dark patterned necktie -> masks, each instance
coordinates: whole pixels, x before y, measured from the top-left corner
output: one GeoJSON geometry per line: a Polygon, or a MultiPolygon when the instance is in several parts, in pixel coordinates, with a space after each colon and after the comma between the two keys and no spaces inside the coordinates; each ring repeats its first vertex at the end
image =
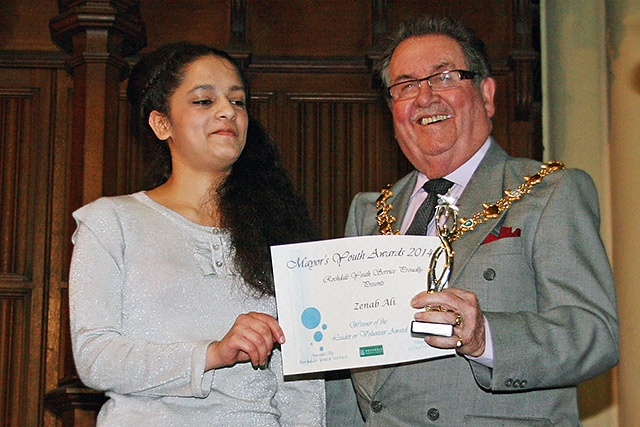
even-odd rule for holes
{"type": "Polygon", "coordinates": [[[410,235],[427,235],[427,228],[435,213],[435,209],[438,202],[438,195],[444,194],[450,189],[453,184],[452,182],[444,178],[428,180],[423,186],[423,188],[427,193],[427,197],[418,209],[410,226],[405,234],[410,235]]]}

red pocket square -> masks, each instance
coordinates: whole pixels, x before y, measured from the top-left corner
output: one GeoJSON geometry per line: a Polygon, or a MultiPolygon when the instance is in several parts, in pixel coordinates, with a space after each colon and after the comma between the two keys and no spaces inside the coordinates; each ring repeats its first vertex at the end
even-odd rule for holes
{"type": "Polygon", "coordinates": [[[500,230],[498,235],[490,234],[486,237],[482,244],[486,244],[495,241],[499,239],[513,237],[517,237],[521,236],[521,231],[519,228],[513,229],[510,227],[502,227],[500,230]]]}

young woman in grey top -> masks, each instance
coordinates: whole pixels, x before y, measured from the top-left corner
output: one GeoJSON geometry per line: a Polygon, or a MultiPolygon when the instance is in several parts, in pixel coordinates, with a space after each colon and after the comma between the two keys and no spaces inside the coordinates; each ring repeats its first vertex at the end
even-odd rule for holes
{"type": "Polygon", "coordinates": [[[127,91],[136,138],[147,145],[154,164],[152,189],[125,196],[102,198],[74,212],[78,224],[70,276],[70,309],[74,357],[80,377],[87,386],[105,391],[108,398],[98,417],[98,426],[324,426],[324,386],[321,380],[284,381],[279,346],[286,339],[275,318],[275,299],[270,267],[269,245],[311,240],[313,228],[306,209],[279,162],[273,142],[247,112],[248,89],[245,76],[226,53],[204,46],[178,42],[161,48],[142,59],[132,70],[127,91]]]}

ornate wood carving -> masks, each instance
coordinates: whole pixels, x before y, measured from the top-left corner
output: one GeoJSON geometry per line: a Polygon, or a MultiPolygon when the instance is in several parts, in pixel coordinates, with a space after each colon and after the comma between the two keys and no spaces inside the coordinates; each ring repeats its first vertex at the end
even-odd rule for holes
{"type": "MultiPolygon", "coordinates": [[[[126,76],[129,67],[124,57],[137,53],[146,43],[145,28],[140,16],[139,2],[130,0],[81,2],[69,0],[58,2],[60,14],[50,21],[52,40],[71,56],[67,63],[73,78],[73,94],[71,143],[72,161],[68,205],[71,211],[103,195],[112,195],[118,193],[119,149],[119,135],[118,122],[120,83],[126,76]]],[[[78,426],[78,420],[92,420],[94,416],[85,416],[84,412],[91,414],[99,407],[103,400],[103,395],[86,390],[72,372],[65,372],[58,388],[49,392],[47,396],[48,407],[71,425],[78,426]]],[[[68,331],[66,327],[62,331],[64,343],[68,338],[68,331]]],[[[66,362],[72,358],[66,345],[66,362]]],[[[69,369],[70,364],[64,363],[65,368],[69,369]]]]}
{"type": "Polygon", "coordinates": [[[72,55],[68,65],[74,77],[74,96],[72,137],[73,151],[79,154],[74,165],[75,178],[72,182],[79,184],[72,189],[72,207],[78,207],[105,194],[116,194],[109,177],[114,175],[115,165],[107,161],[114,159],[113,151],[117,144],[117,106],[120,81],[126,77],[129,65],[122,57],[134,54],[146,44],[145,29],[140,17],[139,2],[130,0],[80,2],[68,0],[59,2],[60,14],[51,21],[52,39],[63,49],[72,55]]]}
{"type": "Polygon", "coordinates": [[[96,60],[107,53],[117,63],[125,57],[135,54],[146,45],[145,26],[140,17],[139,0],[95,0],[91,1],[59,0],[59,15],[51,20],[50,25],[52,40],[65,51],[76,58],[91,53],[98,55],[96,60]]]}

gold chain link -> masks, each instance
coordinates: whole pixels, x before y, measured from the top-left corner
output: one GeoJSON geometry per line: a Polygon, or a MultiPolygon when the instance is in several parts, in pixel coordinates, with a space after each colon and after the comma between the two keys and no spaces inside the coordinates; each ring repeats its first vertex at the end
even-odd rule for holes
{"type": "MultiPolygon", "coordinates": [[[[558,170],[566,168],[562,162],[551,161],[541,165],[540,170],[534,175],[524,177],[524,182],[515,190],[509,190],[505,191],[505,196],[492,204],[483,203],[483,211],[474,214],[470,219],[460,218],[456,233],[449,237],[449,241],[454,241],[464,234],[465,232],[474,230],[476,226],[480,225],[490,219],[498,217],[502,212],[506,210],[516,201],[522,198],[523,195],[530,193],[534,186],[542,181],[544,177],[558,170]]],[[[397,219],[389,213],[393,206],[386,203],[387,199],[393,196],[390,186],[380,191],[382,192],[376,202],[377,218],[380,234],[385,235],[400,234],[400,231],[393,231],[392,225],[397,219]]]]}

